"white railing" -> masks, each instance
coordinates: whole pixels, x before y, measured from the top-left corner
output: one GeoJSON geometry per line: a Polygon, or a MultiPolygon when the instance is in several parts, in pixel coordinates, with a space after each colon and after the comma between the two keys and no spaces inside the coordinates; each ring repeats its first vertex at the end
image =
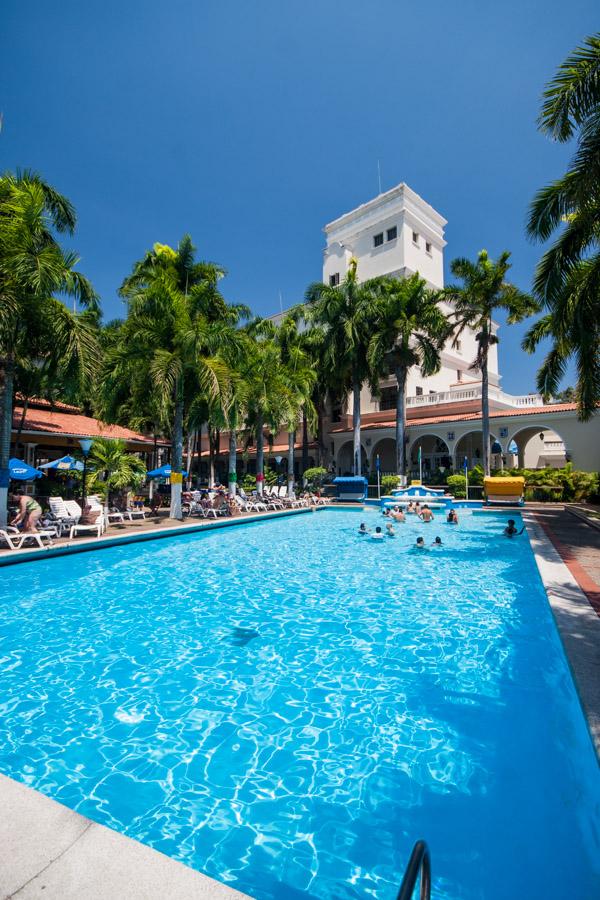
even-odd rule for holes
{"type": "MultiPolygon", "coordinates": [[[[482,395],[481,385],[419,395],[409,396],[406,402],[408,407],[415,407],[480,400],[482,395]]],[[[489,389],[489,400],[495,400],[509,407],[543,407],[543,398],[538,394],[532,394],[516,396],[508,394],[492,385],[489,389]]]]}
{"type": "Polygon", "coordinates": [[[549,450],[554,452],[558,452],[565,453],[565,445],[563,441],[544,441],[544,451],[549,450]]]}

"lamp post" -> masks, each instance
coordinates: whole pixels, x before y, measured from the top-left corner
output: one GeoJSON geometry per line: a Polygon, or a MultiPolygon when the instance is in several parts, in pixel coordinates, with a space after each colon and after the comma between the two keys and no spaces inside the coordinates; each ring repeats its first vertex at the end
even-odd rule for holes
{"type": "Polygon", "coordinates": [[[275,460],[277,468],[277,483],[279,486],[280,480],[280,478],[279,467],[282,460],[282,456],[281,455],[277,455],[276,457],[275,455],[275,460]]]}
{"type": "Polygon", "coordinates": [[[85,509],[86,503],[86,485],[87,465],[87,461],[90,450],[93,443],[92,439],[80,439],[79,442],[81,449],[84,455],[83,482],[82,491],[82,504],[85,509]]]}

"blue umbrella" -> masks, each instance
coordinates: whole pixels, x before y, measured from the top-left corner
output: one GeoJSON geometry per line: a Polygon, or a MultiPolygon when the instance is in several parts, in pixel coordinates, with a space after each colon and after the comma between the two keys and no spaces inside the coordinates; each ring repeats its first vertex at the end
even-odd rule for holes
{"type": "MultiPolygon", "coordinates": [[[[161,477],[170,478],[172,473],[172,469],[170,464],[166,464],[158,468],[147,472],[147,477],[161,477]]],[[[187,471],[183,471],[182,475],[187,478],[187,471]]]]}
{"type": "Polygon", "coordinates": [[[37,469],[32,467],[25,462],[12,457],[9,461],[8,467],[10,479],[25,481],[41,477],[43,473],[37,469]]]}
{"type": "Polygon", "coordinates": [[[65,471],[83,471],[84,467],[82,462],[76,460],[71,456],[67,455],[61,458],[39,466],[40,469],[51,469],[65,471]]]}

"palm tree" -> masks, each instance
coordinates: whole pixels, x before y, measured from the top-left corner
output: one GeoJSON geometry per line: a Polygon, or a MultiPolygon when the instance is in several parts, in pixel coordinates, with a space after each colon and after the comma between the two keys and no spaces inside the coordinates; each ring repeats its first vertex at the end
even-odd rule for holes
{"type": "Polygon", "coordinates": [[[6,507],[15,374],[17,366],[37,361],[45,366],[47,375],[73,382],[89,379],[98,361],[98,349],[93,327],[98,308],[97,298],[87,279],[75,269],[78,259],[74,253],[62,250],[54,232],[74,232],[75,214],[70,202],[33,173],[25,172],[0,176],[0,527],[6,524],[6,507]],[[70,311],[53,293],[72,296],[91,312],[81,314],[70,311]]]}
{"type": "Polygon", "coordinates": [[[121,384],[136,367],[143,372],[165,417],[171,422],[172,445],[171,518],[182,519],[181,497],[182,483],[184,410],[200,395],[210,400],[221,392],[226,378],[226,366],[219,352],[225,346],[236,341],[235,330],[230,323],[237,315],[222,298],[216,285],[223,271],[211,263],[196,263],[190,237],[185,235],[177,249],[158,244],[137,264],[122,286],[121,292],[128,302],[128,314],[123,326],[121,342],[107,358],[107,368],[113,371],[113,377],[121,384]]]}
{"type": "Polygon", "coordinates": [[[540,130],[553,139],[565,143],[577,136],[577,150],[565,175],[540,190],[531,204],[528,226],[529,236],[543,242],[560,229],[557,239],[540,261],[534,278],[534,292],[548,312],[526,335],[522,347],[532,353],[542,339],[549,338],[553,343],[538,374],[538,389],[547,397],[557,390],[569,359],[575,357],[577,369],[577,394],[580,419],[590,419],[600,399],[600,216],[600,33],[590,37],[565,60],[546,90],[539,122],[540,130]]]}
{"type": "Polygon", "coordinates": [[[406,431],[406,387],[409,370],[414,366],[418,366],[425,377],[435,374],[441,366],[440,352],[451,331],[448,320],[438,305],[438,295],[426,288],[426,283],[417,274],[408,279],[389,279],[382,286],[373,308],[374,324],[368,350],[368,357],[373,393],[378,395],[380,379],[389,373],[394,373],[397,385],[396,414],[396,453],[397,473],[404,477],[406,473],[405,437],[406,431]]]}
{"type": "Polygon", "coordinates": [[[96,438],[93,442],[89,458],[90,472],[88,479],[89,488],[93,489],[101,486],[106,489],[107,493],[111,491],[119,491],[129,488],[137,489],[143,481],[146,473],[146,466],[140,457],[127,451],[127,446],[125,441],[117,439],[96,438]]]}
{"type": "Polygon", "coordinates": [[[344,281],[338,287],[319,283],[311,284],[306,293],[307,308],[306,313],[308,321],[321,327],[324,333],[324,348],[322,364],[326,372],[337,377],[344,392],[352,392],[353,401],[353,470],[355,475],[360,475],[362,469],[360,432],[361,422],[361,403],[360,399],[362,383],[367,380],[369,371],[367,353],[371,327],[370,311],[383,279],[372,279],[360,284],[357,278],[357,260],[352,258],[344,281]]]}
{"type": "Polygon", "coordinates": [[[288,434],[288,455],[287,466],[288,496],[294,496],[294,464],[296,429],[300,418],[313,428],[316,421],[316,409],[313,402],[313,392],[318,381],[317,369],[312,356],[307,350],[306,332],[301,332],[298,327],[298,317],[294,309],[281,323],[275,334],[275,338],[280,349],[285,387],[285,393],[282,399],[283,410],[282,415],[288,434]]]}
{"type": "Polygon", "coordinates": [[[504,251],[496,261],[490,259],[486,250],[481,250],[475,263],[465,258],[457,258],[451,264],[451,273],[462,280],[462,286],[455,285],[447,286],[441,294],[455,306],[453,315],[456,325],[455,342],[466,328],[474,330],[477,344],[477,356],[471,368],[481,371],[482,397],[483,466],[485,475],[490,475],[489,395],[488,360],[490,347],[498,343],[492,316],[499,310],[506,311],[508,324],[516,323],[539,310],[539,305],[533,298],[504,280],[509,267],[510,252],[504,251]]]}

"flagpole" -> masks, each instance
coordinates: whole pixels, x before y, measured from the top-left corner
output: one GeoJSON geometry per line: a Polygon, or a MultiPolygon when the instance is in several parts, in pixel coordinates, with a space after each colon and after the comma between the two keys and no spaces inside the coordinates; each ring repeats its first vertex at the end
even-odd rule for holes
{"type": "Polygon", "coordinates": [[[418,451],[419,471],[419,480],[422,485],[422,448],[420,444],[418,451]]]}
{"type": "Polygon", "coordinates": [[[378,501],[381,497],[380,488],[380,458],[379,453],[376,457],[377,480],[378,496],[378,501]]]}
{"type": "Polygon", "coordinates": [[[468,500],[468,486],[469,488],[468,481],[468,463],[466,455],[464,458],[464,465],[466,484],[466,500],[468,500]]]}

